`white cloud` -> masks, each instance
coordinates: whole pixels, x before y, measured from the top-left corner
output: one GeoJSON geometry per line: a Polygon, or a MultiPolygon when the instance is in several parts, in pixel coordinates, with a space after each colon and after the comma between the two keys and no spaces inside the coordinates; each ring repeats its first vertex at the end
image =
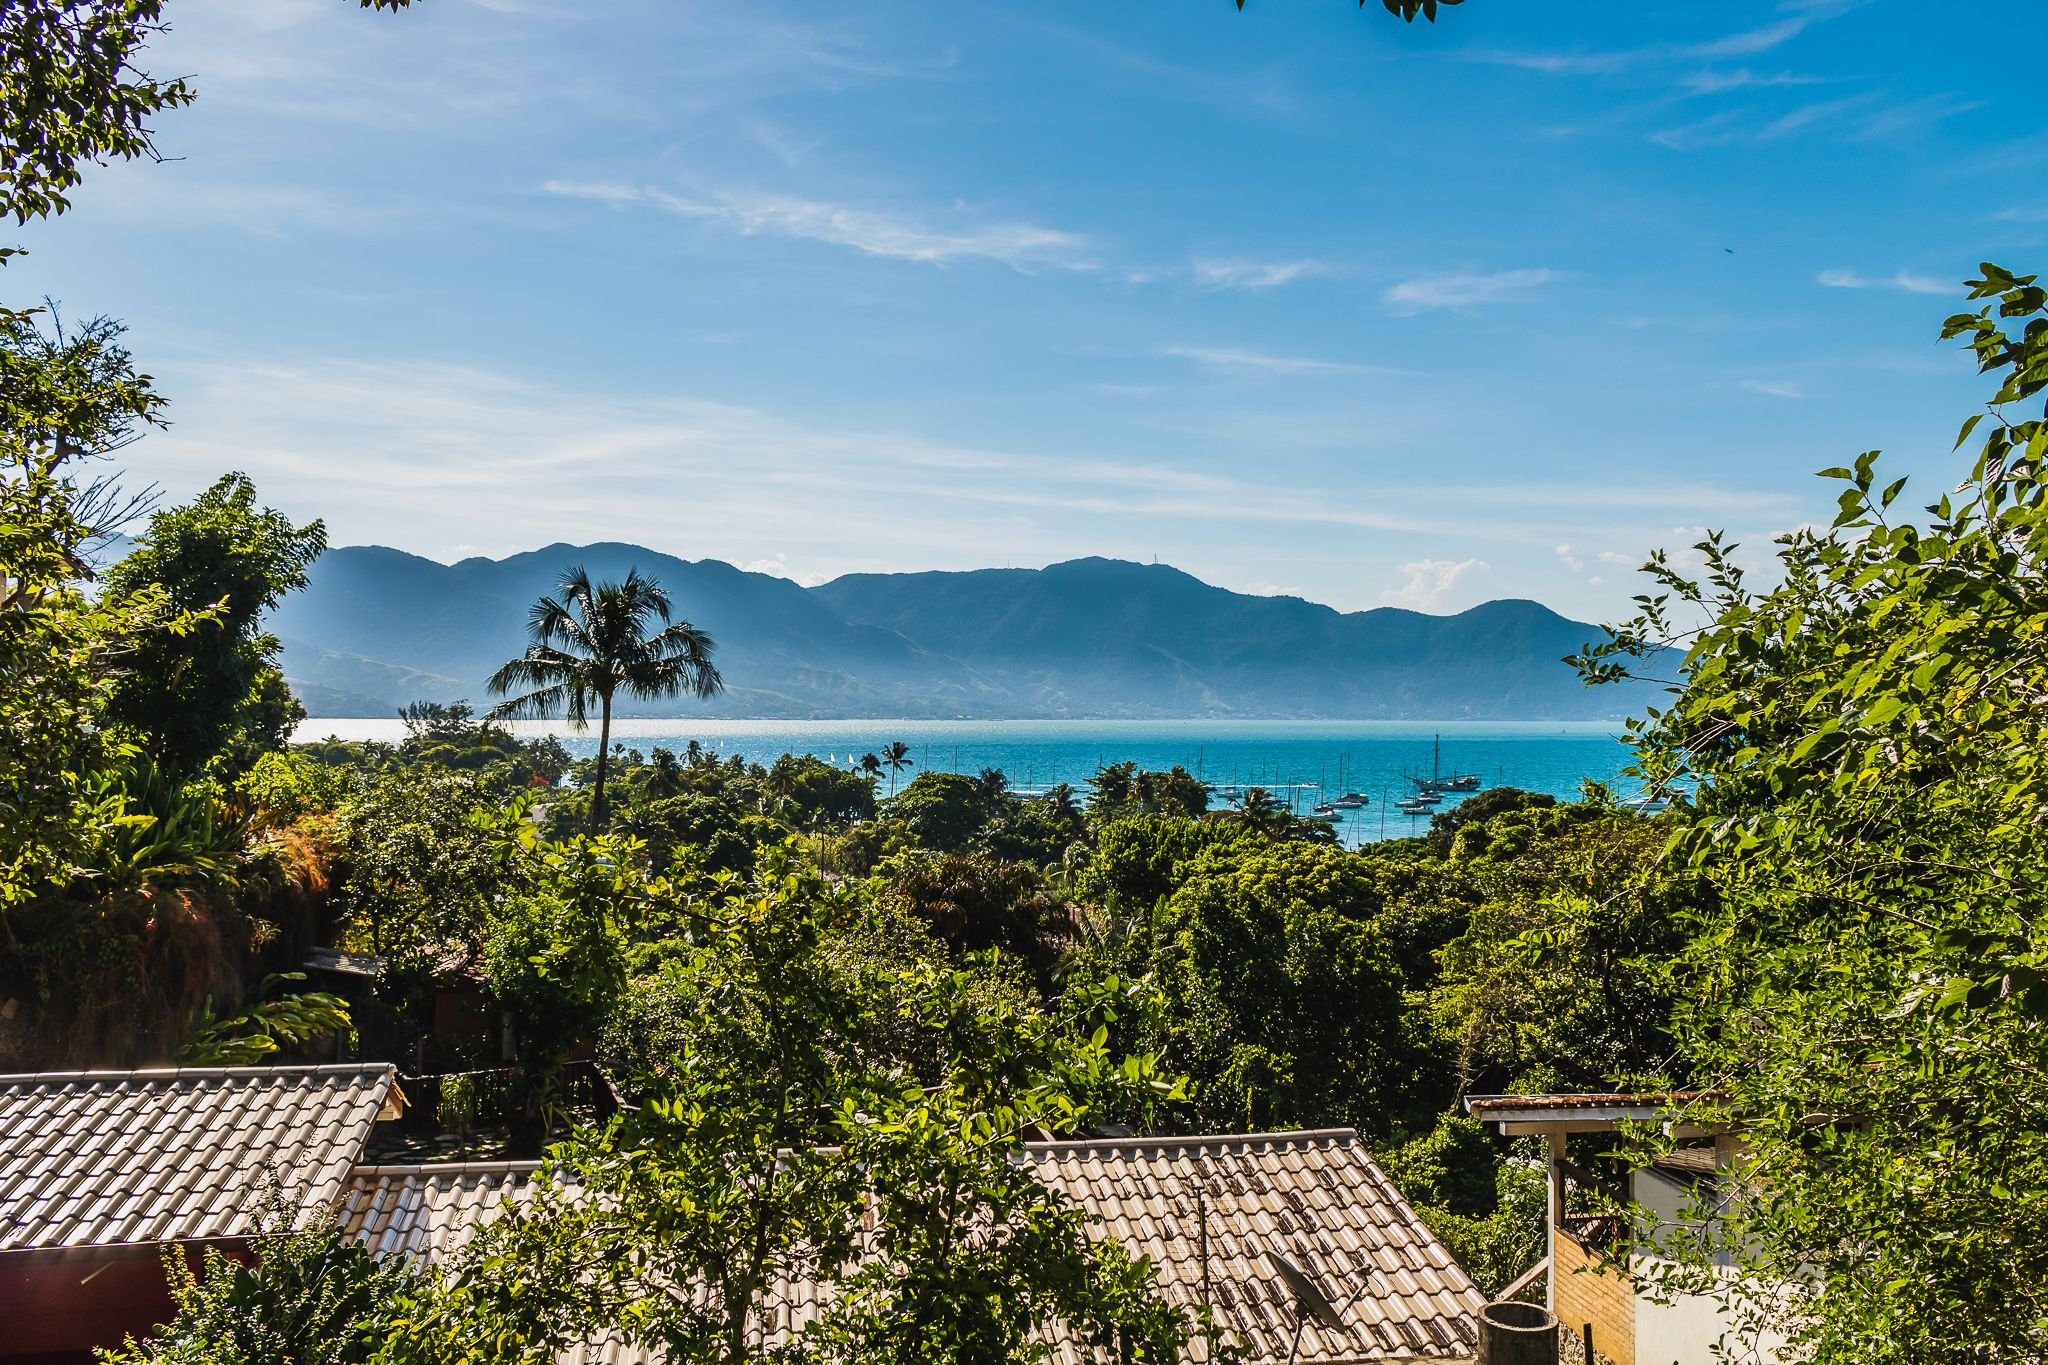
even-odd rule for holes
{"type": "Polygon", "coordinates": [[[1739,381],[1739,386],[1745,390],[1783,399],[1802,400],[1812,396],[1800,381],[1789,379],[1744,379],[1739,381]]]}
{"type": "Polygon", "coordinates": [[[1582,559],[1573,553],[1573,547],[1569,544],[1560,544],[1554,548],[1555,555],[1570,569],[1575,572],[1583,571],[1584,565],[1582,559]]]}
{"type": "Polygon", "coordinates": [[[1597,557],[1600,562],[1608,564],[1621,565],[1633,565],[1640,562],[1640,557],[1634,557],[1613,551],[1601,551],[1597,557]]]}
{"type": "Polygon", "coordinates": [[[1487,571],[1491,566],[1477,558],[1460,561],[1425,559],[1402,564],[1399,570],[1408,576],[1404,584],[1382,591],[1381,600],[1385,604],[1421,611],[1431,610],[1442,602],[1461,578],[1469,573],[1487,571]]]}
{"type": "Polygon", "coordinates": [[[1792,87],[1822,83],[1820,77],[1787,71],[1761,73],[1744,67],[1731,69],[1706,69],[1691,74],[1682,79],[1681,86],[1693,95],[1712,95],[1740,89],[1792,87]]]}
{"type": "Polygon", "coordinates": [[[1560,272],[1549,269],[1519,269],[1488,274],[1456,273],[1419,278],[1395,284],[1383,293],[1383,300],[1394,312],[1408,314],[1433,309],[1479,306],[1511,301],[1561,277],[1560,272]]]}
{"type": "Polygon", "coordinates": [[[790,567],[784,553],[778,552],[774,557],[750,560],[737,565],[742,571],[770,575],[794,581],[806,587],[816,586],[827,581],[829,576],[821,573],[796,571],[790,567]]]}
{"type": "MultiPolygon", "coordinates": [[[[1452,528],[1441,495],[1391,506],[1375,489],[1331,490],[1309,481],[1208,473],[1171,462],[1106,459],[1097,452],[983,448],[697,398],[636,396],[579,390],[521,376],[429,362],[232,358],[158,366],[166,387],[180,394],[177,425],[145,439],[142,458],[174,497],[208,484],[221,467],[247,470],[273,503],[296,515],[326,517],[335,544],[377,542],[441,558],[463,544],[498,555],[556,541],[628,540],[749,565],[772,543],[804,547],[791,577],[874,568],[979,566],[1008,551],[1049,559],[1101,551],[1141,526],[1160,528],[1163,544],[1201,544],[1216,528],[1305,527],[1444,535],[1452,528]],[[685,500],[692,510],[683,547],[673,509],[685,500]],[[906,507],[914,508],[915,536],[905,542],[906,507]]],[[[1509,527],[1468,520],[1464,530],[1491,534],[1509,527]]]]}
{"type": "Polygon", "coordinates": [[[1284,374],[1389,372],[1376,367],[1358,364],[1301,357],[1275,355],[1243,349],[1181,346],[1163,348],[1163,354],[1192,361],[1212,369],[1242,369],[1284,374]]]}
{"type": "Polygon", "coordinates": [[[1891,276],[1874,277],[1862,275],[1848,269],[1828,269],[1818,275],[1817,282],[1825,287],[1851,289],[1880,289],[1932,295],[1961,294],[1961,285],[1935,277],[1915,274],[1902,270],[1891,276]]]}
{"type": "Polygon", "coordinates": [[[541,188],[551,195],[602,203],[615,208],[646,206],[678,216],[717,222],[748,235],[791,237],[847,247],[871,255],[938,265],[973,258],[992,260],[1020,270],[1043,265],[1080,271],[1097,268],[1084,254],[1087,242],[1081,235],[1027,223],[970,224],[952,228],[934,227],[915,216],[748,190],[713,191],[696,199],[630,183],[549,180],[541,188]]]}
{"type": "Polygon", "coordinates": [[[1612,74],[1655,63],[1711,61],[1754,56],[1776,49],[1797,37],[1814,23],[1857,7],[1865,0],[1818,0],[1814,3],[1788,6],[1793,12],[1788,17],[1760,27],[1695,44],[1660,44],[1620,50],[1565,52],[1528,52],[1509,50],[1479,50],[1456,54],[1462,59],[1552,74],[1612,74]]]}
{"type": "Polygon", "coordinates": [[[1192,265],[1197,282],[1214,287],[1258,290],[1282,285],[1303,277],[1323,273],[1325,268],[1321,263],[1307,259],[1288,261],[1264,262],[1241,259],[1196,258],[1192,265]]]}

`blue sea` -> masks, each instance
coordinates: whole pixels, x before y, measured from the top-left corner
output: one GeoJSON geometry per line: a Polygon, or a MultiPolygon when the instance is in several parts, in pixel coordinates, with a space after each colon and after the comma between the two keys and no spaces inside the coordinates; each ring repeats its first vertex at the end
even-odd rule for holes
{"type": "MultiPolygon", "coordinates": [[[[1409,775],[1474,773],[1485,787],[1511,785],[1570,799],[1587,777],[1609,784],[1623,798],[1638,794],[1641,784],[1621,774],[1631,759],[1617,723],[1233,721],[965,721],[897,720],[851,721],[623,720],[614,723],[613,740],[645,753],[658,746],[681,752],[692,738],[716,754],[767,763],[786,752],[808,754],[850,768],[862,754],[901,739],[916,764],[899,781],[923,771],[974,773],[998,767],[1020,791],[1035,792],[1062,781],[1079,788],[1104,764],[1129,760],[1148,770],[1180,765],[1220,788],[1266,787],[1305,815],[1322,800],[1350,791],[1366,795],[1370,804],[1344,816],[1338,828],[1348,844],[1411,835],[1427,828],[1427,816],[1404,816],[1392,804],[1410,792],[1409,775]]],[[[300,726],[296,739],[398,740],[405,732],[397,719],[309,719],[300,726]]],[[[560,722],[521,722],[511,728],[525,734],[555,733],[579,757],[595,753],[595,733],[577,734],[560,722]]],[[[1448,809],[1463,798],[1452,794],[1439,809],[1448,809]]]]}

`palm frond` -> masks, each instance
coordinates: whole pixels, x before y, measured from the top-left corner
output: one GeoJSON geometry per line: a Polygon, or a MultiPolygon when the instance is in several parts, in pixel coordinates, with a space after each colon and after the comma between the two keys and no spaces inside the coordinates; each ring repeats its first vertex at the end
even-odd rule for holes
{"type": "Polygon", "coordinates": [[[707,699],[723,689],[723,679],[710,658],[716,646],[708,634],[687,621],[671,621],[672,600],[658,582],[630,568],[623,582],[594,584],[582,566],[565,569],[554,596],[542,597],[529,612],[528,631],[533,642],[522,657],[506,663],[487,682],[494,697],[517,693],[488,713],[487,719],[547,718],[562,710],[573,725],[585,726],[592,703],[600,703],[609,715],[611,700],[620,688],[640,697],[666,697],[684,693],[707,699]],[[658,618],[663,628],[650,635],[647,627],[658,618]]]}
{"type": "MultiPolygon", "coordinates": [[[[486,720],[551,719],[576,690],[570,683],[556,682],[512,697],[486,712],[486,720]]],[[[495,693],[497,684],[504,675],[504,669],[491,680],[495,693]]]]}

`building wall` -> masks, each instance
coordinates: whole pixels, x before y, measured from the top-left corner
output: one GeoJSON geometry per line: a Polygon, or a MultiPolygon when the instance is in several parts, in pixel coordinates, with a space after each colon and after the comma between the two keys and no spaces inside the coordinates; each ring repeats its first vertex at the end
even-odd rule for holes
{"type": "MultiPolygon", "coordinates": [[[[1639,1297],[1636,1304],[1636,1365],[1716,1365],[1715,1346],[1730,1329],[1728,1309],[1721,1298],[1710,1295],[1684,1295],[1665,1305],[1639,1297]]],[[[1655,1170],[1645,1169],[1633,1173],[1632,1197],[1668,1226],[1679,1226],[1695,1211],[1689,1189],[1655,1170]]],[[[1768,1335],[1761,1339],[1729,1339],[1730,1347],[1740,1347],[1742,1358],[1772,1365],[1784,1343],[1781,1337],[1768,1335]]],[[[1656,1264],[1640,1256],[1637,1264],[1656,1264]]]]}
{"type": "Polygon", "coordinates": [[[1617,1265],[1577,1242],[1568,1232],[1553,1231],[1551,1283],[1553,1307],[1564,1328],[1578,1335],[1587,1323],[1592,1324],[1596,1354],[1616,1365],[1637,1365],[1636,1328],[1636,1301],[1633,1282],[1617,1265]]]}
{"type": "Polygon", "coordinates": [[[128,1335],[145,1338],[153,1327],[171,1318],[174,1310],[158,1248],[151,1246],[91,1252],[55,1259],[39,1259],[20,1253],[0,1259],[0,1361],[19,1356],[47,1356],[89,1361],[92,1349],[119,1347],[128,1335]]]}

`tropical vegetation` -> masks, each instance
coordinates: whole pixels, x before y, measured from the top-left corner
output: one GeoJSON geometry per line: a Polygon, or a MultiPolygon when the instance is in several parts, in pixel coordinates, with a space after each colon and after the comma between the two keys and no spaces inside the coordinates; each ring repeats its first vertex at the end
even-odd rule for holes
{"type": "MultiPolygon", "coordinates": [[[[67,325],[53,305],[0,312],[0,1052],[8,1070],[258,1060],[337,1043],[454,1079],[509,1076],[488,1141],[546,1156],[539,1197],[436,1271],[378,1263],[324,1222],[259,1238],[257,1264],[172,1265],[178,1319],[119,1360],[531,1360],[605,1326],[682,1361],[760,1359],[759,1307],[781,1277],[811,1276],[838,1291],[815,1326],[772,1348],[786,1360],[1027,1360],[1051,1323],[1155,1361],[1180,1357],[1203,1325],[1160,1304],[1145,1264],[1024,1176],[1014,1154],[1029,1133],[1353,1125],[1485,1290],[1497,1290],[1540,1256],[1544,1190],[1526,1156],[1457,1113],[1467,1094],[1628,1085],[1692,1091],[1695,1121],[1740,1129],[1751,1179],[1654,1244],[1669,1291],[1732,1282],[1747,1318],[1813,1361],[2038,1360],[2048,1348],[2048,949],[2043,946],[2048,455],[2048,290],[1989,264],[1948,326],[1996,387],[1956,443],[1978,442],[1969,477],[1915,510],[1872,452],[1838,468],[1838,519],[1785,536],[1761,588],[1717,535],[1696,579],[1659,555],[1639,614],[1580,661],[1595,683],[1678,662],[1671,700],[1633,729],[1645,781],[1686,795],[1652,819],[1589,787],[1576,802],[1496,789],[1435,820],[1427,837],[1347,850],[1259,790],[1220,810],[1187,772],[1108,764],[1087,786],[1020,796],[1001,773],[916,772],[901,742],[846,768],[797,754],[769,764],[611,742],[615,697],[717,690],[711,643],[645,578],[598,584],[572,569],[531,616],[532,647],[492,679],[500,707],[408,706],[402,742],[288,744],[298,713],[263,618],[322,552],[324,529],[278,515],[238,473],[175,508],[123,490],[109,460],[163,416],[163,399],[107,318],[67,325]],[[347,1002],[296,975],[316,943],[375,963],[364,1000],[347,1002]],[[598,711],[592,756],[498,725],[505,716],[598,711]],[[466,992],[506,1026],[497,1050],[436,1025],[437,992],[466,992]],[[566,1077],[587,1060],[625,1101],[608,1117],[579,1104],[566,1077]],[[859,1255],[847,1235],[857,1209],[873,1222],[859,1255]]],[[[154,154],[149,122],[194,94],[131,65],[162,19],[162,0],[27,0],[0,8],[0,210],[20,221],[62,213],[85,165],[154,154]]]]}

